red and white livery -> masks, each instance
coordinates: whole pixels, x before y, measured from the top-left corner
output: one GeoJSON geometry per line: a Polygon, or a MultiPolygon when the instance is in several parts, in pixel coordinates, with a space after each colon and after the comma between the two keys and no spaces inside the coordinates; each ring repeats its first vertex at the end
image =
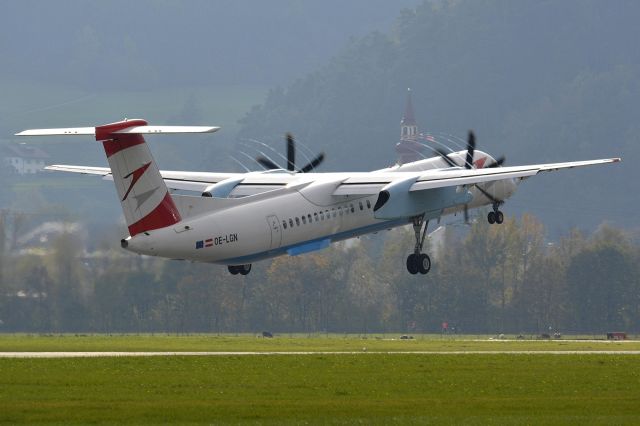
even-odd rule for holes
{"type": "MultiPolygon", "coordinates": [[[[40,136],[63,135],[92,136],[103,145],[109,167],[58,165],[47,166],[49,170],[98,175],[114,181],[130,235],[121,240],[122,247],[135,253],[178,259],[225,264],[232,274],[248,274],[254,261],[282,255],[296,255],[324,248],[334,242],[385,229],[412,224],[415,235],[415,245],[407,258],[406,266],[409,272],[427,274],[432,261],[422,250],[429,221],[448,214],[465,213],[470,209],[488,205],[492,207],[487,217],[490,223],[502,224],[504,214],[498,209],[517,189],[518,183],[541,172],[618,162],[619,158],[547,164],[502,167],[503,161],[475,148],[475,139],[471,133],[466,151],[443,153],[435,157],[366,173],[318,173],[312,171],[322,160],[322,154],[300,170],[295,169],[293,138],[288,138],[288,168],[245,173],[220,173],[159,170],[142,135],[216,132],[218,127],[190,126],[149,126],[146,121],[135,119],[94,127],[24,130],[18,136],[40,136]],[[192,195],[171,194],[172,189],[191,191],[192,195]]],[[[278,167],[263,157],[259,162],[269,168],[278,167]]]]}

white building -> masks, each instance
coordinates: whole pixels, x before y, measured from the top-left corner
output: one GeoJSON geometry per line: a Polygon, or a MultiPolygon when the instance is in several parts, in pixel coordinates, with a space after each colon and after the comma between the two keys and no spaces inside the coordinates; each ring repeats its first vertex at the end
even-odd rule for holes
{"type": "Polygon", "coordinates": [[[20,175],[34,174],[43,170],[45,166],[45,159],[49,158],[48,154],[39,148],[37,147],[24,144],[7,144],[4,148],[4,161],[14,169],[20,175]]]}

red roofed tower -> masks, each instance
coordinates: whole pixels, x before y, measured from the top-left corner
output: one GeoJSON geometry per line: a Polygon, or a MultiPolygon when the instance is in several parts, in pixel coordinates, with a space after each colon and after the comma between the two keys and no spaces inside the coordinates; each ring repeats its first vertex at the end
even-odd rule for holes
{"type": "Polygon", "coordinates": [[[408,89],[404,114],[401,123],[401,129],[400,142],[396,145],[395,149],[398,155],[398,163],[403,164],[424,158],[422,154],[424,149],[423,145],[418,142],[419,135],[418,132],[418,127],[415,118],[412,102],[411,93],[411,89],[408,89]]]}

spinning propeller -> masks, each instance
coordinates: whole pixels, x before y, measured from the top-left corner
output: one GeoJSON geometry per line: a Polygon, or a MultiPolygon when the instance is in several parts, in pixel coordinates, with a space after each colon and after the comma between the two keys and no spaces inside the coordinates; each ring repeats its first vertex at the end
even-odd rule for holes
{"type": "MultiPolygon", "coordinates": [[[[464,168],[469,169],[475,168],[474,167],[473,161],[476,143],[475,140],[475,136],[473,132],[469,130],[467,145],[467,151],[464,168]]],[[[484,165],[480,168],[493,168],[502,166],[506,159],[504,155],[503,155],[496,159],[488,165],[484,165]]],[[[496,199],[479,185],[475,184],[474,185],[477,189],[495,204],[499,204],[501,201],[496,199]]],[[[464,206],[464,219],[467,224],[469,220],[468,210],[468,206],[466,203],[464,206]]]]}
{"type": "MultiPolygon", "coordinates": [[[[473,160],[475,149],[476,144],[475,140],[475,136],[473,132],[469,131],[467,142],[467,151],[464,166],[465,169],[470,169],[474,168],[473,160]]],[[[434,148],[435,152],[451,167],[461,167],[453,159],[449,157],[447,152],[441,148],[434,148]]],[[[504,155],[503,155],[496,159],[492,163],[483,165],[484,166],[480,168],[493,168],[502,166],[506,159],[504,155]]]]}
{"type": "MultiPolygon", "coordinates": [[[[324,159],[324,153],[321,153],[303,167],[299,169],[296,169],[295,162],[295,141],[291,133],[286,133],[287,153],[287,171],[294,172],[306,173],[316,168],[324,159]]],[[[263,156],[259,156],[255,160],[262,165],[267,170],[280,169],[282,168],[271,160],[263,156]]]]}

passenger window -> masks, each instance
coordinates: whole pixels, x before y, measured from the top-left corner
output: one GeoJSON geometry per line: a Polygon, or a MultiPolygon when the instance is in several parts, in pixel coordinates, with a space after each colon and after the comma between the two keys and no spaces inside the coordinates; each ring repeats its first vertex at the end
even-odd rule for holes
{"type": "Polygon", "coordinates": [[[316,211],[314,214],[314,221],[316,221],[317,223],[318,219],[318,215],[316,211]]]}
{"type": "Polygon", "coordinates": [[[304,226],[306,223],[306,216],[303,215],[302,218],[302,222],[304,226]]]}
{"type": "Polygon", "coordinates": [[[368,209],[372,208],[371,207],[371,204],[369,200],[367,198],[366,203],[368,209]]]}
{"type": "Polygon", "coordinates": [[[282,225],[283,223],[283,228],[286,229],[287,229],[287,224],[286,220],[283,220],[282,225]]]}
{"type": "Polygon", "coordinates": [[[300,226],[300,221],[298,217],[296,217],[295,220],[297,226],[300,226]]]}
{"type": "Polygon", "coordinates": [[[311,214],[308,214],[308,219],[309,223],[312,223],[312,218],[311,214]]]}
{"type": "Polygon", "coordinates": [[[363,209],[363,204],[360,200],[359,205],[359,207],[362,212],[363,209]]]}
{"type": "Polygon", "coordinates": [[[293,219],[289,218],[289,223],[290,227],[293,227],[294,226],[293,221],[293,219]]]}
{"type": "Polygon", "coordinates": [[[354,205],[352,204],[350,204],[350,209],[351,213],[354,213],[355,211],[354,205]]]}

